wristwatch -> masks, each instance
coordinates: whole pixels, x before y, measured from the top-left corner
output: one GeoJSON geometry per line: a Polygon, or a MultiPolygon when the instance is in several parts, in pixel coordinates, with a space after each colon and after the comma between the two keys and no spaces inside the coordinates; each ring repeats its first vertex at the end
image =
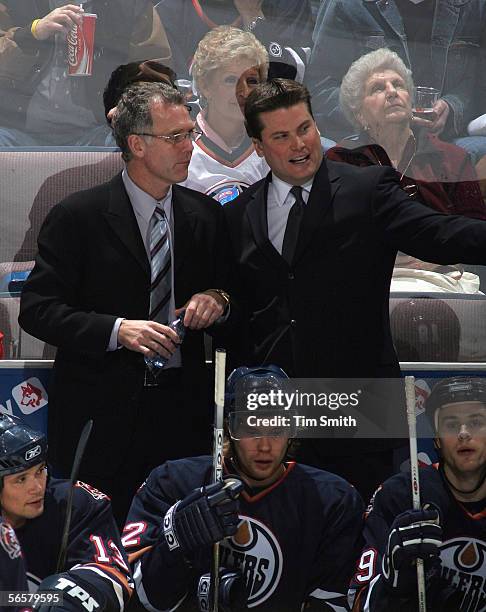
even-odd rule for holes
{"type": "Polygon", "coordinates": [[[224,310],[226,310],[230,302],[230,298],[229,294],[225,291],[221,289],[213,288],[205,290],[205,293],[210,293],[210,292],[218,294],[224,301],[224,310]]]}

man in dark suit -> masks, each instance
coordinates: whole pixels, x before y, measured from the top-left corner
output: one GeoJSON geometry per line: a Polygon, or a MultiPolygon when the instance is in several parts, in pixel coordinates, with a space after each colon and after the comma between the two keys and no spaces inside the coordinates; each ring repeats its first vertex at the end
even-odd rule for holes
{"type": "Polygon", "coordinates": [[[204,452],[209,445],[210,383],[206,374],[202,331],[223,315],[228,296],[219,290],[225,279],[226,252],[221,207],[208,197],[173,184],[186,179],[195,129],[182,95],[168,84],[146,83],[131,86],[119,102],[114,123],[115,136],[126,164],[124,171],[106,184],[69,196],[50,211],[39,234],[37,263],[25,286],[21,300],[20,325],[30,333],[58,348],[49,395],[49,430],[54,468],[67,475],[81,427],[88,418],[94,418],[93,433],[82,466],[82,476],[112,494],[118,520],[122,520],[129,501],[148,470],[168,458],[204,452]],[[162,217],[166,232],[161,250],[167,255],[162,278],[167,287],[162,312],[166,313],[163,321],[153,312],[154,266],[153,230],[162,217]],[[143,359],[157,353],[170,360],[156,378],[150,376],[143,359]],[[185,307],[184,323],[188,331],[179,350],[179,336],[167,325],[185,307]]]}
{"type": "MultiPolygon", "coordinates": [[[[246,101],[245,114],[248,133],[253,139],[257,152],[266,159],[273,171],[224,208],[233,251],[235,268],[230,321],[239,313],[247,328],[237,352],[239,362],[254,365],[274,362],[294,377],[396,377],[400,372],[390,333],[388,310],[389,285],[397,250],[437,263],[484,263],[486,259],[486,223],[462,217],[441,215],[409,198],[398,186],[398,176],[393,169],[378,166],[359,168],[323,159],[318,130],[312,115],[309,92],[304,87],[292,81],[276,79],[258,86],[246,101]]],[[[353,474],[327,462],[334,453],[351,454],[349,445],[330,446],[326,440],[304,444],[307,449],[311,446],[319,457],[303,456],[302,461],[320,464],[353,481],[353,474]]],[[[370,470],[363,466],[363,477],[370,470]]]]}

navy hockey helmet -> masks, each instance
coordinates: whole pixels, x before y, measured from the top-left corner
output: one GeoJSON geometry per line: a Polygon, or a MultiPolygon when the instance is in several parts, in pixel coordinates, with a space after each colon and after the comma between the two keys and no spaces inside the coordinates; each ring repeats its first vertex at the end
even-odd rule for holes
{"type": "Polygon", "coordinates": [[[22,420],[17,417],[5,414],[0,414],[0,491],[3,485],[3,477],[7,475],[14,474],[29,469],[29,468],[46,460],[47,456],[47,438],[44,433],[34,430],[25,424],[22,420]]]}
{"type": "Polygon", "coordinates": [[[486,379],[479,377],[454,377],[441,380],[434,386],[430,395],[426,402],[426,412],[430,422],[436,432],[438,423],[438,410],[443,406],[449,404],[454,404],[466,402],[478,401],[482,403],[486,406],[486,379]]]}
{"type": "MultiPolygon", "coordinates": [[[[249,427],[245,425],[248,414],[255,414],[262,418],[273,418],[279,410],[279,406],[269,406],[265,409],[258,405],[258,394],[268,394],[272,391],[278,391],[283,389],[285,381],[289,379],[288,375],[278,366],[272,364],[267,366],[255,367],[242,366],[234,370],[228,377],[225,398],[225,405],[224,409],[230,435],[232,439],[239,439],[243,437],[257,437],[263,433],[254,427],[249,427]]],[[[282,427],[278,425],[266,429],[265,435],[287,435],[291,437],[295,435],[294,428],[282,427]]]]}

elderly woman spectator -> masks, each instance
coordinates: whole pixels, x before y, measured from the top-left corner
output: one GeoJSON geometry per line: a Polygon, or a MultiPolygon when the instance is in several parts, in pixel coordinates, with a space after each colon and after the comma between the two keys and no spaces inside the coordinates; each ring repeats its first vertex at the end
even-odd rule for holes
{"type": "Polygon", "coordinates": [[[202,133],[195,143],[187,180],[183,184],[188,187],[204,192],[223,204],[237,197],[242,190],[265,176],[270,171],[265,161],[257,155],[245,129],[243,110],[247,97],[255,86],[267,78],[268,56],[265,49],[252,33],[228,26],[222,26],[209,31],[199,43],[194,58],[192,69],[194,84],[200,98],[201,111],[196,118],[197,128],[202,133]]]}
{"type": "Polygon", "coordinates": [[[486,219],[486,211],[474,169],[466,152],[458,146],[444,142],[430,132],[414,125],[412,107],[414,85],[411,72],[397,54],[388,49],[379,49],[363,56],[352,64],[343,79],[340,91],[340,105],[348,120],[360,130],[359,134],[343,140],[340,145],[329,150],[327,156],[331,159],[361,165],[379,164],[392,166],[398,171],[402,187],[410,196],[443,213],[466,215],[486,219]]]}
{"type": "MultiPolygon", "coordinates": [[[[330,149],[325,155],[330,159],[364,166],[375,164],[392,166],[397,170],[402,188],[413,198],[438,211],[447,214],[457,214],[486,219],[486,209],[474,168],[465,150],[453,144],[444,142],[425,128],[417,127],[412,120],[412,106],[414,86],[411,72],[397,54],[388,49],[382,48],[364,55],[353,63],[343,79],[340,91],[340,105],[348,120],[360,130],[359,134],[343,140],[340,145],[330,149]]],[[[438,266],[399,253],[396,263],[391,291],[419,291],[476,293],[479,289],[479,279],[477,275],[464,271],[461,266],[438,266]]]]}

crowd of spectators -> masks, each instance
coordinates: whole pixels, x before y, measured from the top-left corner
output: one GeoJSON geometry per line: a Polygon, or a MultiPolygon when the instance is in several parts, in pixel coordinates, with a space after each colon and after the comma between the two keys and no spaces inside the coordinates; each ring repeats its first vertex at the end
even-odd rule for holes
{"type": "MultiPolygon", "coordinates": [[[[486,8],[483,0],[450,3],[442,0],[400,0],[355,2],[351,0],[167,0],[156,2],[118,0],[65,4],[58,0],[40,0],[20,3],[6,0],[0,4],[0,20],[1,146],[114,145],[104,130],[96,130],[104,124],[102,93],[112,71],[128,61],[156,59],[174,70],[178,84],[196,102],[207,103],[207,95],[199,91],[202,79],[194,70],[193,62],[195,55],[199,64],[211,45],[211,39],[198,49],[207,34],[220,26],[229,26],[253,34],[267,51],[265,74],[304,81],[311,91],[316,118],[322,134],[338,141],[356,132],[356,123],[340,101],[341,82],[353,62],[370,51],[385,47],[397,53],[411,72],[416,85],[435,88],[439,93],[432,120],[411,116],[413,125],[446,141],[454,141],[468,151],[475,164],[486,154],[486,138],[484,134],[485,86],[480,76],[481,64],[485,52],[486,8]],[[83,10],[97,14],[92,75],[83,78],[67,77],[66,38],[71,28],[79,24],[83,10]]],[[[225,52],[221,46],[219,58],[210,70],[218,71],[225,66],[221,61],[225,52]]]]}
{"type": "MultiPolygon", "coordinates": [[[[286,77],[305,83],[311,92],[313,109],[326,158],[359,166],[378,165],[395,167],[402,187],[411,198],[443,213],[485,218],[486,172],[486,87],[480,73],[486,47],[486,0],[362,0],[122,0],[75,2],[67,4],[59,0],[2,1],[0,7],[0,150],[76,147],[116,147],[111,124],[115,107],[126,87],[138,81],[164,81],[183,92],[199,133],[194,143],[188,177],[183,184],[226,204],[268,173],[269,167],[246,133],[243,111],[246,98],[257,84],[274,77],[286,77]],[[68,74],[67,36],[81,24],[83,12],[96,14],[92,75],[77,78],[68,74]],[[418,114],[415,104],[416,86],[434,88],[437,94],[428,119],[418,114]]],[[[459,266],[436,266],[399,253],[392,282],[392,291],[438,291],[481,294],[481,270],[459,266]]],[[[28,231],[30,243],[36,238],[43,216],[28,231]]]]}

